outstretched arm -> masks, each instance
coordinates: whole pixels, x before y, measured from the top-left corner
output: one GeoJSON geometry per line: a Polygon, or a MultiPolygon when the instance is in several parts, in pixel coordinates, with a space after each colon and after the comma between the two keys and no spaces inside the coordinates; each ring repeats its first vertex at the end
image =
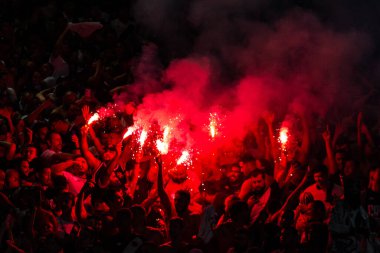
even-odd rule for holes
{"type": "Polygon", "coordinates": [[[171,203],[169,197],[165,191],[164,189],[163,178],[163,172],[162,160],[160,156],[156,157],[156,162],[158,166],[157,185],[157,189],[159,198],[160,198],[162,206],[163,206],[165,211],[166,211],[167,219],[170,219],[172,216],[172,210],[171,203]]]}
{"type": "Polygon", "coordinates": [[[118,143],[116,146],[116,153],[115,157],[111,160],[110,164],[105,168],[102,168],[101,172],[100,170],[99,172],[97,181],[100,187],[103,188],[107,186],[108,186],[110,178],[110,177],[113,172],[117,167],[119,163],[119,160],[121,152],[121,143],[118,143]]]}
{"type": "Polygon", "coordinates": [[[87,126],[83,126],[81,129],[81,139],[80,144],[81,152],[84,157],[88,163],[91,168],[95,170],[96,169],[99,167],[101,162],[89,151],[87,139],[88,128],[87,126]]]}
{"type": "Polygon", "coordinates": [[[327,159],[329,175],[334,175],[338,172],[338,168],[334,157],[334,154],[331,142],[331,137],[330,132],[328,126],[326,130],[326,131],[322,133],[322,136],[324,140],[325,144],[327,159]]]}

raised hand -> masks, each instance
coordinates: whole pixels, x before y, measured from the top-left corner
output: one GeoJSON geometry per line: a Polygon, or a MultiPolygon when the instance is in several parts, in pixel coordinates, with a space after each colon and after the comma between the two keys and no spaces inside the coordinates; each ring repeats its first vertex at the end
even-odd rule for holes
{"type": "Polygon", "coordinates": [[[76,148],[79,148],[79,140],[77,135],[75,134],[74,133],[71,137],[72,142],[74,143],[76,148]]]}
{"type": "Polygon", "coordinates": [[[331,136],[329,128],[327,126],[326,130],[322,133],[322,136],[325,142],[330,142],[331,136]]]}
{"type": "Polygon", "coordinates": [[[87,122],[90,118],[91,117],[90,112],[89,106],[85,105],[86,106],[83,106],[81,110],[82,110],[82,115],[85,121],[87,122]]]}

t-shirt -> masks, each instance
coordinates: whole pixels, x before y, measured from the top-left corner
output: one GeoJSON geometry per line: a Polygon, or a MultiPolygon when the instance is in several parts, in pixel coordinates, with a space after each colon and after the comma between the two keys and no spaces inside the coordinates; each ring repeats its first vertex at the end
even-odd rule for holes
{"type": "Polygon", "coordinates": [[[70,192],[77,196],[83,187],[86,182],[86,179],[78,177],[74,175],[69,172],[65,171],[62,172],[63,175],[66,179],[68,183],[68,188],[70,192]]]}
{"type": "Polygon", "coordinates": [[[40,156],[42,160],[44,166],[51,166],[52,162],[53,155],[57,153],[56,152],[50,149],[45,150],[40,156]]]}
{"type": "Polygon", "coordinates": [[[334,184],[332,189],[331,192],[332,202],[330,202],[326,201],[327,193],[328,192],[324,189],[320,189],[315,183],[307,188],[306,188],[304,192],[308,192],[312,194],[314,200],[318,200],[323,202],[325,205],[326,210],[329,215],[333,206],[332,206],[336,201],[341,199],[343,196],[343,188],[338,185],[334,184]]]}

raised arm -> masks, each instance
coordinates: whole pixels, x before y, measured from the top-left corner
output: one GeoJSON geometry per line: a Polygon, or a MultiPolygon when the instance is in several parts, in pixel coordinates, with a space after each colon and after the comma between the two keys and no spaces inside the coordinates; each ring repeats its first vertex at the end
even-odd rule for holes
{"type": "Polygon", "coordinates": [[[87,139],[88,128],[87,126],[83,126],[81,129],[81,133],[80,146],[81,152],[84,157],[91,168],[95,170],[96,169],[100,166],[101,162],[89,151],[87,139]]]}
{"type": "Polygon", "coordinates": [[[99,171],[97,181],[98,185],[102,188],[107,187],[109,183],[110,177],[113,172],[117,167],[119,163],[119,160],[121,152],[121,143],[118,143],[116,146],[116,154],[114,158],[113,158],[108,166],[101,169],[101,171],[99,171]]]}
{"type": "Polygon", "coordinates": [[[157,157],[156,158],[156,162],[158,166],[157,183],[157,189],[158,195],[161,201],[161,203],[166,213],[167,217],[167,219],[169,219],[173,216],[171,203],[169,197],[165,191],[163,181],[163,171],[162,160],[160,156],[159,156],[157,157]]]}
{"type": "Polygon", "coordinates": [[[324,140],[327,158],[328,167],[329,175],[334,175],[338,172],[338,168],[336,163],[333,150],[331,141],[331,137],[330,132],[328,126],[326,130],[326,131],[322,133],[322,136],[324,140]]]}
{"type": "Polygon", "coordinates": [[[86,197],[95,186],[94,182],[88,180],[84,185],[78,195],[78,197],[75,206],[75,213],[78,220],[78,221],[83,222],[87,219],[88,215],[84,205],[84,201],[86,197]]]}

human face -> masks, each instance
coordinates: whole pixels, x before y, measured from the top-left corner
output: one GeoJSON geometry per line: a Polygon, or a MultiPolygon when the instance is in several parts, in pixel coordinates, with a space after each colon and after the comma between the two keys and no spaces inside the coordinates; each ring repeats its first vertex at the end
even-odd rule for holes
{"type": "Polygon", "coordinates": [[[25,151],[25,157],[28,162],[30,162],[35,158],[37,157],[37,149],[34,147],[28,147],[25,151]]]}
{"type": "Polygon", "coordinates": [[[253,192],[254,192],[258,193],[263,191],[265,188],[265,181],[262,175],[261,174],[255,177],[252,177],[252,188],[253,192]]]}
{"type": "Polygon", "coordinates": [[[60,152],[62,149],[62,140],[60,135],[56,133],[54,133],[51,135],[50,142],[50,147],[53,151],[57,152],[60,152]]]}
{"type": "Polygon", "coordinates": [[[318,173],[314,173],[314,180],[317,186],[317,187],[322,188],[324,188],[326,186],[327,182],[327,177],[324,173],[320,172],[316,172],[318,173]]]}
{"type": "Polygon", "coordinates": [[[352,160],[345,162],[344,167],[344,168],[343,172],[345,176],[349,176],[354,174],[356,169],[355,166],[355,165],[354,161],[350,161],[352,160]]]}
{"type": "Polygon", "coordinates": [[[41,183],[43,186],[47,186],[51,185],[51,169],[49,168],[44,168],[41,174],[40,175],[40,179],[41,183]]]}
{"type": "Polygon", "coordinates": [[[41,140],[46,140],[46,137],[48,133],[48,127],[43,127],[39,129],[38,132],[38,136],[40,139],[41,140]]]}
{"type": "Polygon", "coordinates": [[[255,161],[251,161],[243,163],[242,162],[241,167],[243,169],[241,169],[244,175],[244,176],[248,176],[255,168],[256,170],[256,165],[255,161]]]}
{"type": "Polygon", "coordinates": [[[103,160],[105,161],[109,161],[113,159],[115,157],[116,153],[114,150],[106,149],[104,153],[103,154],[103,160]]]}
{"type": "Polygon", "coordinates": [[[63,134],[67,131],[68,127],[68,126],[67,122],[66,122],[62,120],[59,120],[52,123],[52,130],[57,132],[63,134]]]}
{"type": "Polygon", "coordinates": [[[20,168],[21,173],[26,176],[28,176],[31,171],[30,167],[29,166],[29,162],[27,161],[21,161],[20,168]]]}
{"type": "Polygon", "coordinates": [[[88,165],[86,160],[82,157],[78,157],[75,159],[76,163],[74,166],[75,167],[74,170],[76,172],[79,174],[86,174],[86,173],[88,170],[88,165]]]}
{"type": "Polygon", "coordinates": [[[230,181],[230,182],[234,183],[235,182],[239,179],[240,175],[241,171],[240,173],[240,168],[238,167],[234,167],[236,166],[232,167],[230,172],[228,173],[228,177],[230,181]]]}
{"type": "Polygon", "coordinates": [[[7,171],[6,176],[6,184],[8,188],[8,189],[12,189],[16,188],[20,186],[20,182],[19,173],[17,171],[13,170],[9,171],[7,171]]]}
{"type": "Polygon", "coordinates": [[[343,153],[336,153],[335,156],[335,160],[339,170],[342,171],[344,167],[344,164],[345,158],[343,153]]]}

